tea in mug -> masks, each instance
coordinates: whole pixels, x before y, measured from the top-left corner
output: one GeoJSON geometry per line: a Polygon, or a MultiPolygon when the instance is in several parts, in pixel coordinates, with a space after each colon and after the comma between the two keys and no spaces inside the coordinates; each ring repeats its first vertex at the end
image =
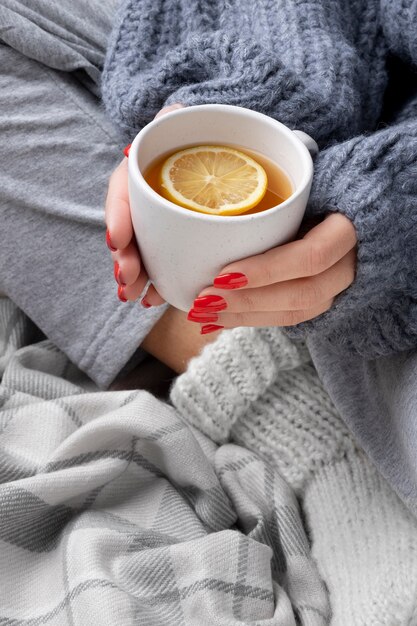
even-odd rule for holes
{"type": "Polygon", "coordinates": [[[227,216],[257,213],[275,207],[290,197],[293,192],[292,182],[281,168],[270,159],[259,152],[234,146],[206,145],[182,147],[161,156],[149,165],[144,174],[145,181],[159,194],[174,203],[187,209],[213,215],[223,215],[227,216]]]}

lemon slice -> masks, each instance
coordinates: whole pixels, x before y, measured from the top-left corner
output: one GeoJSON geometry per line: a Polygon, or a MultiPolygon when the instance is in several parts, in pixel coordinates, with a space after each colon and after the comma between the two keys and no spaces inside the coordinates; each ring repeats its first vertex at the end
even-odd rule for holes
{"type": "Polygon", "coordinates": [[[258,204],[265,194],[267,187],[267,176],[262,166],[249,156],[235,149],[221,146],[202,145],[181,150],[172,155],[164,162],[161,172],[161,185],[165,196],[173,202],[188,209],[212,215],[236,215],[246,212],[258,204]]]}

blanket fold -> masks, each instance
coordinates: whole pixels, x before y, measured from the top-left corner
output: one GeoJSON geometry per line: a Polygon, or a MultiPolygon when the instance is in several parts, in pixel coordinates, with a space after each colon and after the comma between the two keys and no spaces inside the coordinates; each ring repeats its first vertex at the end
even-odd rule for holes
{"type": "Polygon", "coordinates": [[[2,379],[0,390],[0,624],[8,626],[46,624],[51,626],[160,625],[237,625],[290,626],[301,623],[310,626],[326,624],[329,619],[328,596],[311,555],[296,496],[280,475],[254,453],[233,444],[218,446],[183,421],[176,410],[145,392],[92,392],[62,354],[48,340],[23,347],[26,323],[22,314],[5,299],[0,299],[0,335],[2,379]]]}

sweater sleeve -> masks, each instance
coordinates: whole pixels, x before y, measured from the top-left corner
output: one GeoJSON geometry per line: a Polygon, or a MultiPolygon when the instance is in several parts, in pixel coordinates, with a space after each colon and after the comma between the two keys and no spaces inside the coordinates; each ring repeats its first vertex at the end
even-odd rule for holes
{"type": "Polygon", "coordinates": [[[386,45],[381,33],[378,0],[369,0],[365,15],[360,3],[347,3],[343,0],[331,0],[277,3],[266,0],[215,0],[211,2],[207,0],[123,0],[109,43],[102,81],[103,101],[110,115],[126,137],[131,139],[164,105],[177,102],[187,105],[218,103],[242,106],[270,115],[292,128],[299,128],[312,135],[317,142],[342,140],[373,126],[379,114],[380,99],[368,97],[369,93],[382,93],[386,83],[385,57],[386,45]]]}
{"type": "MultiPolygon", "coordinates": [[[[417,117],[405,120],[401,116],[402,121],[368,136],[361,136],[323,151],[316,160],[315,174],[309,207],[310,214],[322,216],[331,212],[341,212],[354,223],[358,240],[356,277],[352,285],[336,299],[331,309],[324,314],[289,331],[293,337],[318,335],[334,347],[369,357],[375,357],[415,347],[417,341],[417,117]]],[[[416,107],[410,102],[407,110],[412,114],[416,107]]]]}
{"type": "Polygon", "coordinates": [[[199,356],[190,361],[187,371],[176,379],[171,391],[171,400],[187,421],[218,443],[223,443],[228,440],[232,426],[256,401],[260,399],[275,381],[280,371],[294,370],[302,364],[310,362],[310,355],[303,342],[295,342],[289,339],[280,328],[253,328],[243,327],[222,332],[215,342],[207,345],[199,356]]]}

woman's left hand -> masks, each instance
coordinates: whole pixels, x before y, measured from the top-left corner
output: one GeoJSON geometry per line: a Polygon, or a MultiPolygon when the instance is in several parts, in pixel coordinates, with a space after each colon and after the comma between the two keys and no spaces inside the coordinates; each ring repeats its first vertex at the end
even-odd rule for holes
{"type": "Polygon", "coordinates": [[[239,326],[292,326],[316,317],[330,308],[335,297],[350,286],[355,276],[357,238],[353,224],[343,214],[333,213],[298,240],[272,249],[262,254],[232,263],[224,268],[214,280],[213,286],[205,289],[198,295],[188,316],[189,320],[202,324],[201,330],[202,334],[239,326]]]}

